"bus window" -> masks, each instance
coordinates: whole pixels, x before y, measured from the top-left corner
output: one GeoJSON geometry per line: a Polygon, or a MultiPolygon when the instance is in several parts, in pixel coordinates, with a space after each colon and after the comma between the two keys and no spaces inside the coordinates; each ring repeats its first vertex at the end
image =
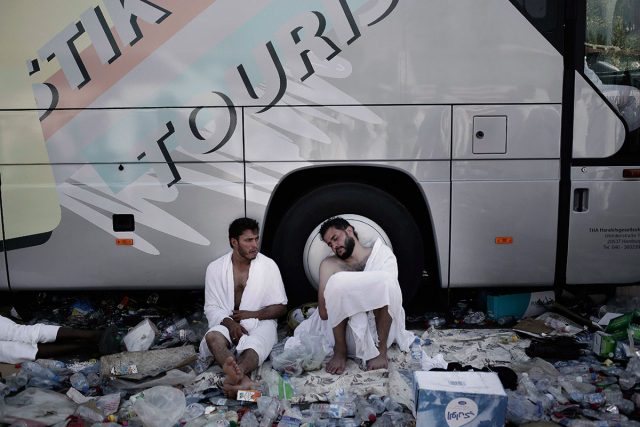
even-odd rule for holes
{"type": "Polygon", "coordinates": [[[633,145],[637,153],[640,130],[640,73],[640,9],[637,4],[637,0],[587,0],[585,47],[585,64],[584,73],[617,110],[626,122],[631,140],[625,143],[627,150],[633,145]]]}

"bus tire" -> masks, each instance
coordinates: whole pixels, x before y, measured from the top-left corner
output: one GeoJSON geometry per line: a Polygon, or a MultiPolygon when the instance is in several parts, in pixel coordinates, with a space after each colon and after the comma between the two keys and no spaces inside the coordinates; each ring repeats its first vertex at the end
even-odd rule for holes
{"type": "Polygon", "coordinates": [[[358,183],[338,183],[320,187],[308,193],[295,201],[282,217],[271,242],[271,255],[279,266],[285,286],[290,308],[317,300],[317,291],[309,282],[304,272],[303,259],[304,245],[311,232],[322,222],[333,216],[341,214],[355,214],[364,216],[372,220],[382,227],[388,236],[398,261],[399,279],[405,305],[416,292],[422,282],[421,278],[425,267],[424,246],[420,230],[411,214],[398,200],[388,193],[369,185],[358,183]]]}

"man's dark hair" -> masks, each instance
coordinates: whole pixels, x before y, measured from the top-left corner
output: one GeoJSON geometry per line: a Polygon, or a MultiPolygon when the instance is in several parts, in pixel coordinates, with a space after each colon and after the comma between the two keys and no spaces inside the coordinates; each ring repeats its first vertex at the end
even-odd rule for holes
{"type": "Polygon", "coordinates": [[[242,218],[237,218],[230,224],[228,232],[229,240],[233,238],[237,239],[247,230],[259,232],[259,226],[257,221],[253,219],[244,217],[242,218]]]}
{"type": "Polygon", "coordinates": [[[332,217],[324,222],[321,226],[319,233],[322,239],[324,240],[324,236],[328,230],[328,229],[332,227],[338,230],[346,230],[350,226],[353,228],[355,237],[358,238],[358,236],[353,227],[349,222],[341,217],[332,217]]]}

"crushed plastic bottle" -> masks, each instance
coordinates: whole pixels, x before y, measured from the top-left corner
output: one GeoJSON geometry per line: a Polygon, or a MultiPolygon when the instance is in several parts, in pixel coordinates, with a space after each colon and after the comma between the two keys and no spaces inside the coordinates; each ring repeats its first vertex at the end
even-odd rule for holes
{"type": "Polygon", "coordinates": [[[271,400],[267,406],[263,408],[262,413],[262,419],[259,425],[261,427],[271,427],[273,423],[277,418],[279,414],[280,408],[280,403],[278,399],[272,398],[267,398],[271,400]]]}
{"type": "Polygon", "coordinates": [[[259,427],[259,423],[257,418],[255,414],[250,411],[245,413],[242,417],[240,421],[240,427],[259,427]]]}
{"type": "Polygon", "coordinates": [[[90,387],[86,377],[81,373],[79,372],[72,375],[69,379],[72,386],[77,390],[84,394],[88,392],[90,387]]]}
{"type": "Polygon", "coordinates": [[[367,422],[371,423],[375,422],[377,417],[375,409],[370,405],[368,401],[363,398],[359,398],[356,402],[356,411],[355,418],[363,422],[367,422]]]}
{"type": "Polygon", "coordinates": [[[28,380],[27,387],[32,387],[46,389],[50,389],[50,390],[59,388],[62,386],[59,382],[51,380],[46,378],[35,377],[28,380]]]}
{"type": "Polygon", "coordinates": [[[55,372],[57,371],[61,372],[66,370],[67,368],[65,363],[61,361],[52,359],[37,359],[35,362],[40,365],[55,372]]]}
{"type": "Polygon", "coordinates": [[[25,371],[21,370],[6,378],[6,383],[10,392],[15,392],[22,388],[26,386],[29,380],[29,375],[25,371]]]}
{"type": "Polygon", "coordinates": [[[390,396],[386,396],[382,399],[384,402],[384,406],[387,411],[392,412],[404,412],[404,408],[390,396]]]}
{"type": "Polygon", "coordinates": [[[34,362],[26,361],[21,364],[21,369],[31,378],[44,378],[52,380],[58,382],[60,381],[60,377],[50,370],[34,362]]]}
{"type": "Polygon", "coordinates": [[[377,415],[381,414],[386,410],[386,406],[384,401],[382,397],[374,394],[371,394],[367,399],[367,400],[369,404],[375,411],[377,415]]]}
{"type": "Polygon", "coordinates": [[[516,425],[520,425],[529,422],[542,420],[544,416],[544,412],[542,406],[539,404],[534,403],[524,395],[508,390],[507,393],[508,398],[507,407],[507,419],[516,425]]]}

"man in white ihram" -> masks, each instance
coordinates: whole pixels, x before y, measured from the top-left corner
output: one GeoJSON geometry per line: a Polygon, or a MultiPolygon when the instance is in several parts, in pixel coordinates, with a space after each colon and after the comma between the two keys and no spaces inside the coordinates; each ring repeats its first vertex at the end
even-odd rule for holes
{"type": "Polygon", "coordinates": [[[318,310],[296,328],[293,338],[288,341],[286,347],[298,345],[299,337],[305,334],[319,334],[323,336],[326,345],[333,348],[333,355],[326,365],[327,372],[340,375],[345,370],[347,357],[356,357],[366,362],[367,370],[388,368],[387,350],[395,341],[402,351],[407,351],[414,338],[413,334],[405,330],[405,315],[402,305],[402,296],[399,284],[396,258],[391,250],[379,238],[371,248],[362,246],[353,227],[344,218],[334,217],[323,223],[320,229],[320,236],[335,254],[322,260],[319,271],[318,310]]]}
{"type": "Polygon", "coordinates": [[[263,363],[270,353],[277,340],[277,324],[275,319],[285,314],[287,300],[280,272],[274,261],[258,252],[259,229],[256,221],[249,218],[238,218],[229,225],[229,240],[232,251],[211,263],[207,268],[205,283],[205,305],[204,309],[210,328],[200,344],[201,357],[213,356],[226,375],[223,386],[225,394],[234,397],[239,389],[250,388],[253,384],[247,375],[263,363]],[[234,346],[238,356],[236,360],[232,351],[234,346]]]}

